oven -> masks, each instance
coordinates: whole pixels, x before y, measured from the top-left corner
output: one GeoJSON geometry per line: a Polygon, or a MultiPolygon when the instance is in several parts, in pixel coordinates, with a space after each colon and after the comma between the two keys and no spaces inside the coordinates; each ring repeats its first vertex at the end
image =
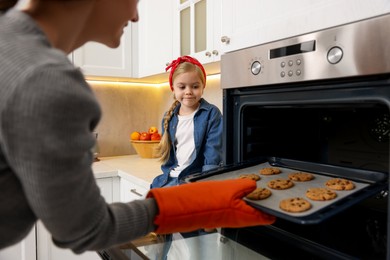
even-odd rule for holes
{"type": "MultiPolygon", "coordinates": [[[[390,14],[373,18],[228,53],[221,56],[221,83],[223,91],[224,147],[224,167],[201,175],[196,174],[189,177],[188,182],[216,179],[236,178],[240,173],[253,173],[265,166],[281,168],[282,172],[302,171],[312,173],[317,181],[325,181],[330,178],[343,178],[351,181],[356,185],[353,191],[337,191],[338,199],[324,203],[309,201],[316,207],[312,212],[305,214],[286,213],[278,208],[279,191],[272,191],[275,198],[272,204],[247,200],[253,206],[278,217],[274,225],[235,229],[222,229],[222,234],[272,259],[390,259],[390,245],[387,239],[390,229],[388,202],[390,116],[390,14]]],[[[296,193],[305,197],[304,191],[310,186],[309,182],[303,186],[295,185],[296,193]]],[[[261,176],[258,186],[266,185],[267,176],[261,176]]]]}

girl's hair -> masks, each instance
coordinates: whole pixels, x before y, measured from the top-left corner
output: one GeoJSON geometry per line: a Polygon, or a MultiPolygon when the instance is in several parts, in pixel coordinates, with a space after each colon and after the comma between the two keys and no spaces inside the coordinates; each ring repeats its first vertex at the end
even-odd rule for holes
{"type": "Polygon", "coordinates": [[[0,0],[0,12],[4,12],[13,7],[17,4],[18,0],[0,0]]]}
{"type": "MultiPolygon", "coordinates": [[[[180,103],[174,96],[175,101],[174,101],[169,109],[165,114],[163,121],[164,133],[158,146],[157,150],[160,155],[160,162],[165,163],[168,161],[171,149],[171,142],[169,132],[169,122],[173,116],[173,112],[180,103]]],[[[172,77],[173,81],[179,75],[187,72],[191,72],[196,71],[198,75],[201,80],[203,86],[205,86],[205,76],[203,72],[199,66],[189,62],[183,62],[178,65],[173,73],[172,77]]]]}
{"type": "Polygon", "coordinates": [[[191,72],[196,71],[198,75],[198,76],[201,80],[203,86],[205,86],[206,79],[204,74],[201,68],[195,64],[190,62],[182,62],[177,66],[172,75],[172,82],[173,82],[175,78],[179,75],[187,72],[191,72]]]}
{"type": "Polygon", "coordinates": [[[169,135],[168,126],[173,114],[174,109],[181,103],[177,100],[175,100],[172,104],[168,111],[166,113],[164,117],[163,122],[164,133],[157,148],[157,151],[160,156],[160,162],[165,163],[168,161],[170,153],[171,147],[171,141],[169,135]]]}

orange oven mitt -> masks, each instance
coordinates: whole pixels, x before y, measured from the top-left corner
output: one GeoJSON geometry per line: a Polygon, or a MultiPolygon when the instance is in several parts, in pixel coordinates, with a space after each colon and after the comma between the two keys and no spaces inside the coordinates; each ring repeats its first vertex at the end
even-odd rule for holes
{"type": "Polygon", "coordinates": [[[159,210],[154,222],[157,226],[156,233],[165,234],[179,232],[187,232],[203,228],[229,227],[234,228],[249,226],[272,224],[275,220],[275,217],[262,212],[246,204],[242,198],[256,188],[256,182],[248,179],[233,179],[235,180],[215,181],[209,181],[186,184],[178,186],[158,188],[150,190],[147,197],[156,199],[159,210]]]}

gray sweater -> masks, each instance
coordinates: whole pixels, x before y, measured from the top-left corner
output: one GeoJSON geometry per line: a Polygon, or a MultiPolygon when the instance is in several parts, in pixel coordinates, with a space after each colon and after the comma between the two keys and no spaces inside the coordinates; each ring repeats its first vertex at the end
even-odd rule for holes
{"type": "Polygon", "coordinates": [[[153,198],[127,203],[106,204],[95,181],[91,168],[93,157],[91,149],[96,141],[91,133],[98,123],[101,116],[101,112],[98,102],[89,86],[84,79],[82,73],[74,67],[63,52],[52,47],[43,32],[29,16],[19,11],[12,10],[0,17],[0,249],[22,240],[28,233],[39,218],[51,234],[55,243],[60,247],[69,248],[78,253],[88,250],[98,250],[128,241],[154,230],[153,220],[157,212],[157,207],[153,198]]]}

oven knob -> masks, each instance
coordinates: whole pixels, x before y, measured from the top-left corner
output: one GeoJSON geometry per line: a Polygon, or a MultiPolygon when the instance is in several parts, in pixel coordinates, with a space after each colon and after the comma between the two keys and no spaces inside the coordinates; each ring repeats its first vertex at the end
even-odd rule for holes
{"type": "Polygon", "coordinates": [[[343,56],[343,50],[339,47],[336,46],[336,47],[331,48],[328,52],[327,56],[328,62],[332,64],[336,64],[341,61],[341,60],[343,56]]]}
{"type": "Polygon", "coordinates": [[[254,61],[251,66],[251,71],[253,75],[258,75],[261,71],[261,63],[258,61],[254,61]]]}

